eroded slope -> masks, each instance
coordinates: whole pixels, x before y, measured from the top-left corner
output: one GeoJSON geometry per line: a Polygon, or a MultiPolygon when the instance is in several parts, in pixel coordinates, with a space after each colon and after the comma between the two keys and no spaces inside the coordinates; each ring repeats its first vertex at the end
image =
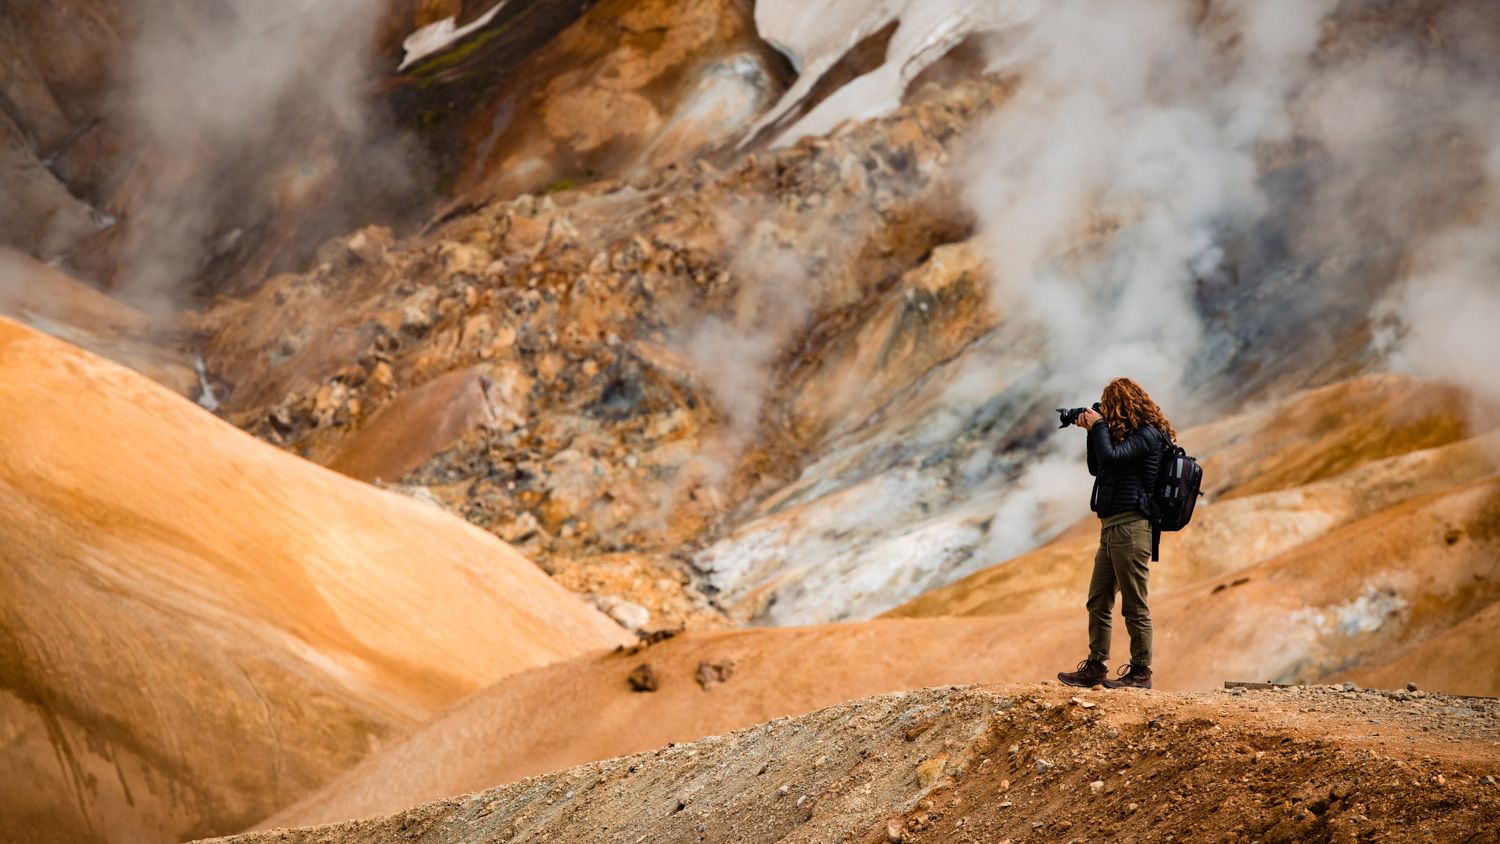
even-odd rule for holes
{"type": "Polygon", "coordinates": [[[164,840],[239,828],[298,796],[463,695],[509,673],[618,643],[621,628],[563,591],[515,550],[437,509],[351,481],[258,442],[143,377],[59,341],[0,319],[0,536],[0,718],[6,737],[0,756],[4,793],[0,837],[18,840],[164,840]]]}

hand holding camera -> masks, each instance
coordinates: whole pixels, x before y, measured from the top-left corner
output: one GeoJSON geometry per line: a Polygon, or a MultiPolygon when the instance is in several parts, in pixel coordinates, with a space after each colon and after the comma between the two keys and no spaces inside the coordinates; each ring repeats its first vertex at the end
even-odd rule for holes
{"type": "Polygon", "coordinates": [[[1100,403],[1096,402],[1089,408],[1056,409],[1060,418],[1060,429],[1073,425],[1087,429],[1102,418],[1100,403]]]}

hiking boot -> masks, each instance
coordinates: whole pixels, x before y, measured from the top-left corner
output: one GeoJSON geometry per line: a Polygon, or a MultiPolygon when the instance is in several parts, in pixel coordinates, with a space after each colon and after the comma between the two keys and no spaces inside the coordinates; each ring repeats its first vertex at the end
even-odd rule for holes
{"type": "Polygon", "coordinates": [[[1118,679],[1106,679],[1102,681],[1104,686],[1111,689],[1125,688],[1152,689],[1152,673],[1150,668],[1130,664],[1121,669],[1118,679]]]}
{"type": "Polygon", "coordinates": [[[1072,686],[1087,688],[1097,685],[1102,682],[1107,683],[1108,669],[1105,663],[1099,660],[1086,659],[1078,665],[1078,670],[1072,672],[1058,673],[1057,677],[1062,683],[1072,686]]]}

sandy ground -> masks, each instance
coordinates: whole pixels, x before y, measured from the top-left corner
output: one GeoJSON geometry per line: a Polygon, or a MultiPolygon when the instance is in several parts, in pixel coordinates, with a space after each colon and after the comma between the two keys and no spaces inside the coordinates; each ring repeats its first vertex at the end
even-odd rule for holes
{"type": "MultiPolygon", "coordinates": [[[[687,741],[868,694],[948,683],[1042,681],[1070,668],[1085,654],[1085,615],[1078,609],[996,617],[901,619],[815,627],[689,633],[642,651],[581,659],[517,675],[468,700],[412,737],[368,759],[307,800],[268,820],[268,825],[303,824],[369,816],[595,759],[631,753],[670,741],[687,741]],[[649,693],[632,692],[627,677],[643,664],[650,664],[660,687],[649,693]],[[732,664],[729,678],[706,689],[697,680],[699,671],[732,664]]],[[[1493,660],[1470,661],[1474,669],[1459,677],[1445,667],[1403,662],[1392,668],[1392,657],[1456,629],[1495,599],[1497,549],[1490,528],[1500,517],[1500,481],[1487,481],[1409,502],[1381,515],[1379,525],[1356,524],[1246,571],[1230,582],[1205,582],[1155,600],[1157,687],[1170,690],[1207,690],[1227,680],[1348,680],[1355,671],[1410,671],[1400,682],[1452,681],[1446,691],[1489,691],[1500,678],[1493,660]],[[1413,538],[1442,532],[1445,524],[1462,535],[1453,545],[1422,545],[1413,538]],[[1391,599],[1409,595],[1411,612],[1391,599]],[[1336,554],[1341,565],[1322,564],[1336,554]]],[[[1127,652],[1124,629],[1116,621],[1114,650],[1121,664],[1127,652]]]]}
{"type": "Polygon", "coordinates": [[[725,735],[582,766],[367,821],[301,829],[258,832],[221,840],[255,844],[337,844],[387,841],[444,843],[505,841],[636,842],[950,842],[1154,840],[1298,841],[1415,840],[1494,841],[1500,817],[1500,789],[1493,778],[1500,759],[1500,703],[1339,687],[1188,693],[1076,690],[1054,685],[934,688],[872,697],[725,735]]]}

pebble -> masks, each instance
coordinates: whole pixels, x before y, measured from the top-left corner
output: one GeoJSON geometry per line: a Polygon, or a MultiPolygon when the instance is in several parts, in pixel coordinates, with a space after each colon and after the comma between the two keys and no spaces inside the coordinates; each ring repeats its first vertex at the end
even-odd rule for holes
{"type": "Polygon", "coordinates": [[[1092,793],[1097,794],[1103,790],[1105,783],[1101,780],[1096,780],[1090,783],[1090,789],[1092,793]]]}
{"type": "Polygon", "coordinates": [[[904,833],[900,821],[893,819],[887,823],[887,841],[891,844],[901,844],[904,840],[904,833]]]}
{"type": "Polygon", "coordinates": [[[650,621],[650,611],[638,604],[620,599],[609,599],[607,613],[621,626],[633,631],[643,629],[650,621]]]}
{"type": "Polygon", "coordinates": [[[924,789],[930,788],[943,776],[948,760],[947,755],[940,755],[922,763],[917,767],[916,774],[919,786],[924,789]]]}
{"type": "Polygon", "coordinates": [[[1408,682],[1406,685],[1406,690],[1409,692],[1415,692],[1419,690],[1418,685],[1414,682],[1408,682]]]}
{"type": "Polygon", "coordinates": [[[1036,769],[1038,773],[1045,773],[1054,767],[1054,764],[1047,760],[1042,758],[1038,758],[1035,763],[1036,769]]]}
{"type": "Polygon", "coordinates": [[[1013,806],[1013,803],[1010,801],[1002,801],[999,805],[1000,808],[1009,808],[1013,806]]]}
{"type": "Polygon", "coordinates": [[[1128,813],[1134,813],[1139,809],[1139,805],[1133,802],[1128,804],[1127,809],[1128,813]]]}

